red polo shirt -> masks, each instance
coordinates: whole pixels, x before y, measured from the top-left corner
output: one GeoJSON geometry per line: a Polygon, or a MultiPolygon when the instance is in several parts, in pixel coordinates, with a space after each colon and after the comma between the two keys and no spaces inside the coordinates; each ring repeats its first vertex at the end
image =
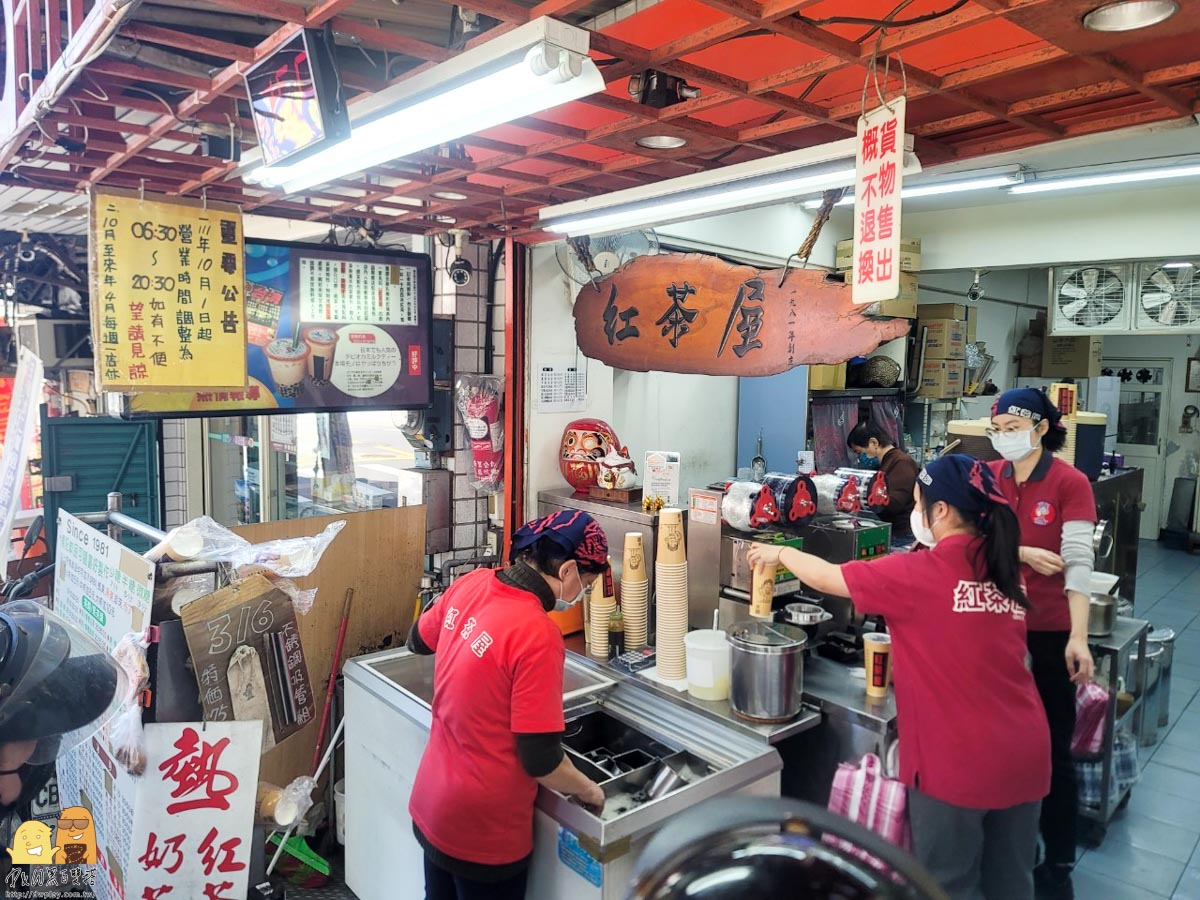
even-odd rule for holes
{"type": "MultiPolygon", "coordinates": [[[[1061,553],[1063,522],[1070,521],[1096,522],[1095,502],[1091,485],[1086,475],[1069,464],[1044,452],[1027,482],[1019,486],[1014,478],[1013,463],[1002,460],[989,463],[1002,491],[1017,515],[1020,523],[1022,545],[1044,549],[1057,553],[1061,553]]],[[[1028,596],[1032,606],[1028,619],[1028,630],[1033,631],[1071,631],[1069,603],[1066,597],[1064,574],[1041,575],[1028,566],[1021,566],[1028,596]]]]}
{"type": "Polygon", "coordinates": [[[451,857],[481,864],[502,865],[518,861],[531,854],[536,781],[523,770],[518,757],[515,734],[564,731],[562,693],[565,650],[561,633],[532,593],[501,583],[493,570],[477,570],[457,580],[419,619],[420,638],[436,653],[432,727],[413,787],[409,808],[411,818],[431,844],[451,857]]]}
{"type": "Polygon", "coordinates": [[[933,550],[891,554],[875,561],[846,563],[841,569],[857,612],[884,616],[893,640],[896,699],[902,781],[932,797],[958,807],[993,810],[1041,800],[1049,791],[1051,766],[1049,732],[1045,714],[1032,675],[1026,667],[1026,612],[999,592],[974,562],[979,539],[956,534],[939,542],[933,550]]]}

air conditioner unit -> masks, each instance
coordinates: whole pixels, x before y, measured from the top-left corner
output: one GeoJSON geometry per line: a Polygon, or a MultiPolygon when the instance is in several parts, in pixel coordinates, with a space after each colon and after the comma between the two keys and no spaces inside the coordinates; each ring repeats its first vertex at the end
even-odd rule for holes
{"type": "Polygon", "coordinates": [[[1055,335],[1122,333],[1132,330],[1133,265],[1124,263],[1109,263],[1058,267],[1050,270],[1050,334],[1055,335]]]}
{"type": "Polygon", "coordinates": [[[1200,332],[1200,259],[1171,260],[1142,262],[1137,265],[1135,315],[1135,328],[1140,333],[1161,333],[1200,332]]]}
{"type": "Polygon", "coordinates": [[[20,320],[16,323],[17,340],[21,346],[35,353],[42,361],[46,369],[91,369],[93,365],[90,325],[86,320],[35,318],[20,320]]]}

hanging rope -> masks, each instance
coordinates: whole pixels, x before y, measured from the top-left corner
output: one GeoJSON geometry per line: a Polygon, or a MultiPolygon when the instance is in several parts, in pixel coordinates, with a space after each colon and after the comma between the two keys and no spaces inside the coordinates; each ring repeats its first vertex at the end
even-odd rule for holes
{"type": "Polygon", "coordinates": [[[792,260],[799,258],[801,268],[806,267],[810,256],[824,226],[828,220],[835,205],[841,200],[845,193],[846,188],[837,188],[826,191],[823,196],[823,200],[808,234],[796,252],[789,256],[783,269],[779,283],[779,287],[783,286],[791,267],[792,260]]]}

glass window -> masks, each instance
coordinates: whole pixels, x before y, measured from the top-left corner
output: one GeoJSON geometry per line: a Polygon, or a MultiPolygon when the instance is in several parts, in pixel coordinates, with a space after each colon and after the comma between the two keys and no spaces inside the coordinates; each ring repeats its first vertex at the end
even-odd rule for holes
{"type": "Polygon", "coordinates": [[[211,418],[207,424],[207,449],[209,464],[211,495],[209,515],[219,523],[228,526],[256,523],[262,521],[262,488],[261,449],[258,417],[235,416],[211,418]]]}
{"type": "Polygon", "coordinates": [[[1121,390],[1120,400],[1117,443],[1151,445],[1156,445],[1159,437],[1160,408],[1163,394],[1153,391],[1121,390]]]}
{"type": "Polygon", "coordinates": [[[229,525],[336,514],[397,505],[399,472],[414,465],[414,452],[400,427],[406,417],[390,411],[360,411],[348,413],[314,413],[253,418],[220,418],[209,420],[211,503],[210,515],[219,522],[229,525]]]}

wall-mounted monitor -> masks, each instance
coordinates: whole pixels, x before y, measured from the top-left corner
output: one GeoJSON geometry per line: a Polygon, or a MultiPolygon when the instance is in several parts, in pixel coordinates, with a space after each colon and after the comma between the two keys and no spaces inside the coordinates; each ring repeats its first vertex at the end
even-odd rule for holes
{"type": "Polygon", "coordinates": [[[271,166],[284,161],[295,162],[320,149],[345,139],[350,133],[350,122],[332,42],[322,31],[308,30],[299,33],[245,75],[252,114],[264,163],[271,166]]]}

